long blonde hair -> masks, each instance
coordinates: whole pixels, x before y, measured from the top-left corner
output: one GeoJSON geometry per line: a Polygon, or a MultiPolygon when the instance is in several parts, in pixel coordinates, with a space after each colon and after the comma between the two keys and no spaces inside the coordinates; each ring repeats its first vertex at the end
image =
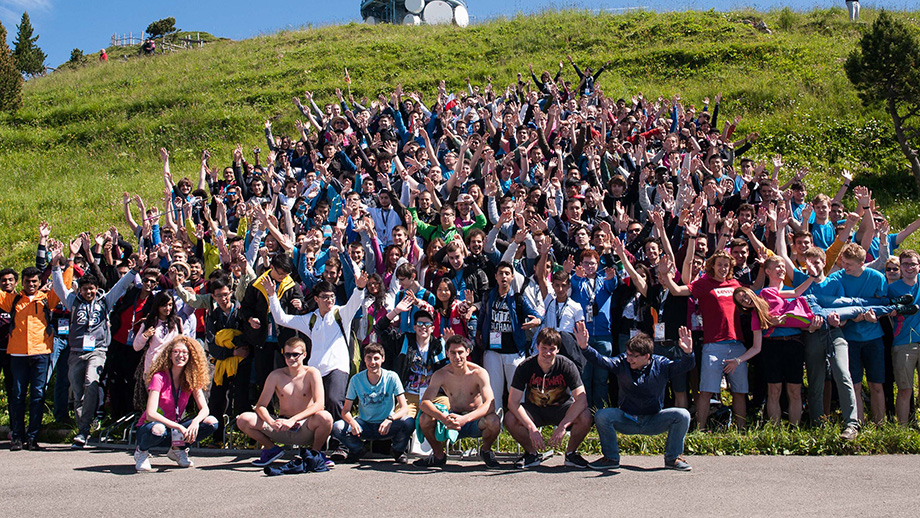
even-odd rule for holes
{"type": "Polygon", "coordinates": [[[206,389],[210,383],[210,374],[205,354],[197,340],[184,335],[179,335],[172,339],[158,354],[145,374],[145,381],[148,386],[154,374],[165,371],[171,371],[172,363],[171,354],[176,345],[182,344],[186,346],[189,352],[189,361],[182,373],[182,388],[190,392],[206,389]]]}

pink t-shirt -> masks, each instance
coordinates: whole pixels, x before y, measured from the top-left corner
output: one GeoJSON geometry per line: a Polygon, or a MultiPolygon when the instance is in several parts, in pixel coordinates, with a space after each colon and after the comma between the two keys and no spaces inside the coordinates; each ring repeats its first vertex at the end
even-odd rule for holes
{"type": "MultiPolygon", "coordinates": [[[[190,396],[190,392],[179,390],[178,405],[176,404],[171,376],[168,371],[160,371],[153,375],[148,386],[148,393],[155,390],[159,392],[157,412],[167,418],[178,423],[179,416],[183,415],[187,406],[190,396]]],[[[142,426],[146,421],[147,415],[146,410],[139,420],[137,426],[142,426]]]]}
{"type": "Polygon", "coordinates": [[[741,340],[740,324],[733,298],[733,291],[742,285],[734,278],[719,282],[708,275],[704,275],[689,285],[691,293],[698,303],[701,313],[703,324],[704,343],[710,343],[731,340],[741,340]]]}

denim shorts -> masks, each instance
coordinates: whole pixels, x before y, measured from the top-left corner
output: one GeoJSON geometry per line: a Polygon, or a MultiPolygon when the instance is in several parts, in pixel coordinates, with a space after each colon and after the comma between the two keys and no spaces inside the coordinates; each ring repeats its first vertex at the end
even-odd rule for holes
{"type": "Polygon", "coordinates": [[[482,431],[479,426],[479,419],[471,421],[463,425],[459,431],[459,435],[458,439],[469,438],[478,438],[482,437],[482,431]]]}
{"type": "Polygon", "coordinates": [[[865,369],[866,379],[868,383],[884,383],[885,377],[884,347],[882,337],[867,341],[848,341],[849,368],[854,387],[859,385],[862,381],[863,377],[863,369],[865,369]]]}
{"type": "MultiPolygon", "coordinates": [[[[703,345],[700,385],[699,391],[719,394],[721,387],[721,381],[725,364],[723,360],[736,358],[744,354],[747,350],[740,341],[724,341],[720,342],[708,343],[703,345]]],[[[732,393],[748,393],[748,367],[746,362],[739,365],[731,374],[726,374],[732,393]]]]}

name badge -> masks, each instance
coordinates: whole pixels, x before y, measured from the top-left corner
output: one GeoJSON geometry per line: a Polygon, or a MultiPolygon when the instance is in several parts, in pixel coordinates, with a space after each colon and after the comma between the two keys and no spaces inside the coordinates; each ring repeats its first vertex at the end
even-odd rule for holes
{"type": "Polygon", "coordinates": [[[585,312],[585,321],[589,323],[593,322],[595,310],[594,306],[593,304],[589,306],[585,312]]]}
{"type": "Polygon", "coordinates": [[[126,345],[133,345],[133,344],[135,337],[135,330],[132,328],[129,332],[127,336],[126,343],[126,345]]]}
{"type": "MultiPolygon", "coordinates": [[[[181,447],[185,445],[185,438],[181,431],[172,428],[171,433],[171,440],[172,446],[181,447]]],[[[177,416],[177,420],[180,418],[177,416]]]]}
{"type": "Polygon", "coordinates": [[[58,319],[58,326],[57,331],[60,336],[65,336],[69,335],[69,321],[62,319],[58,319]]]}
{"type": "Polygon", "coordinates": [[[490,332],[490,345],[496,348],[500,348],[502,344],[502,334],[499,332],[490,332]]]}
{"type": "Polygon", "coordinates": [[[630,338],[632,338],[639,334],[640,332],[640,330],[633,328],[632,327],[629,331],[630,338]]]}
{"type": "Polygon", "coordinates": [[[657,323],[654,327],[654,340],[661,341],[665,340],[665,323],[657,323]]]}
{"type": "Polygon", "coordinates": [[[94,351],[96,343],[96,337],[92,335],[84,335],[82,342],[82,348],[83,352],[90,352],[94,351]]]}
{"type": "Polygon", "coordinates": [[[696,313],[691,315],[691,324],[692,330],[697,331],[702,330],[703,325],[701,315],[696,313]]]}

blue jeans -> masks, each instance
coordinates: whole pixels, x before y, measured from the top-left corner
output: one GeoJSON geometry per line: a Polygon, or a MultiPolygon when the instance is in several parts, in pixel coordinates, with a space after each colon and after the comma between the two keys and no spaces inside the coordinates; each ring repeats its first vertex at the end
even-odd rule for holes
{"type": "Polygon", "coordinates": [[[690,425],[690,413],[684,408],[666,408],[653,415],[630,416],[618,408],[605,408],[595,413],[595,422],[600,440],[603,455],[607,458],[618,462],[620,458],[617,437],[617,432],[629,435],[657,435],[667,431],[668,435],[665,450],[665,462],[672,462],[682,454],[684,447],[684,441],[690,425]]]}
{"type": "MultiPolygon", "coordinates": [[[[599,409],[608,406],[609,400],[608,377],[608,371],[604,368],[588,362],[585,367],[582,373],[582,377],[589,407],[599,409]]],[[[593,347],[599,354],[609,357],[614,356],[612,340],[613,336],[591,336],[589,339],[589,345],[593,347]]]]}
{"type": "Polygon", "coordinates": [[[58,422],[65,421],[69,415],[69,410],[68,403],[70,386],[68,369],[68,363],[70,351],[68,342],[66,337],[55,336],[53,351],[51,354],[50,364],[47,377],[47,381],[49,384],[53,373],[55,376],[55,383],[53,395],[53,405],[54,419],[58,422]]]}
{"type": "Polygon", "coordinates": [[[365,440],[373,440],[392,439],[393,451],[400,453],[407,451],[411,435],[415,430],[415,419],[410,417],[406,417],[392,422],[388,434],[382,436],[379,432],[380,422],[374,423],[355,418],[362,430],[360,437],[351,434],[350,426],[343,420],[336,421],[333,426],[332,435],[342,443],[351,452],[356,452],[363,448],[365,440]]]}
{"type": "MultiPolygon", "coordinates": [[[[142,451],[149,451],[151,448],[169,446],[171,445],[171,435],[170,430],[160,423],[152,421],[147,421],[137,429],[137,447],[142,451]],[[155,433],[154,428],[157,425],[163,426],[164,430],[162,434],[155,433]]],[[[210,436],[217,430],[217,424],[210,424],[204,421],[199,424],[199,429],[197,437],[197,441],[201,441],[210,436]]],[[[186,428],[191,424],[192,418],[179,423],[186,428]]]]}
{"type": "Polygon", "coordinates": [[[50,363],[50,354],[40,354],[27,356],[11,356],[11,370],[13,378],[12,392],[9,405],[10,423],[11,434],[13,439],[24,440],[36,440],[40,430],[44,407],[43,402],[45,385],[50,363]],[[29,421],[28,434],[26,434],[25,421],[26,400],[27,396],[29,401],[29,421]]]}
{"type": "Polygon", "coordinates": [[[862,299],[858,298],[805,295],[804,297],[813,313],[826,319],[829,314],[835,313],[839,316],[841,321],[846,321],[872,310],[879,316],[888,314],[897,309],[897,305],[878,305],[873,303],[880,299],[862,299]]]}

